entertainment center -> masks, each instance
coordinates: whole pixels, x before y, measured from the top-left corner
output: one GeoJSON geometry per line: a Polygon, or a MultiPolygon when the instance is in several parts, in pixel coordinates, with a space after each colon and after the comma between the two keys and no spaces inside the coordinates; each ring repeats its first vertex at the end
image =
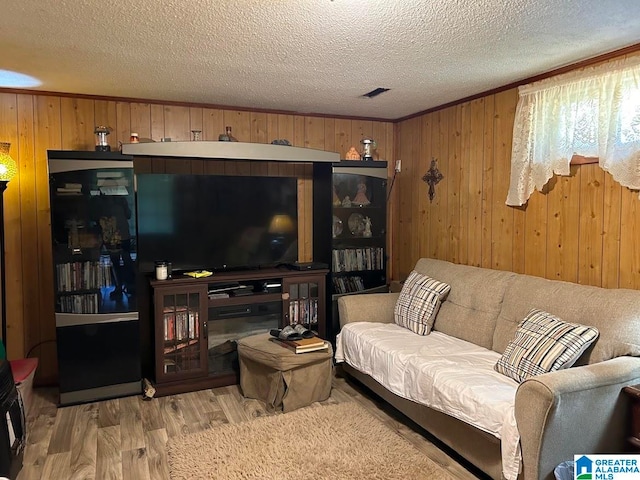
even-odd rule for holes
{"type": "Polygon", "coordinates": [[[324,338],[327,334],[327,277],[330,259],[328,253],[320,255],[316,245],[325,238],[320,233],[331,225],[331,186],[332,164],[340,160],[338,154],[305,148],[235,142],[163,142],[123,145],[123,154],[132,155],[137,185],[138,251],[138,304],[143,340],[143,374],[154,378],[157,395],[163,395],[238,383],[236,339],[293,323],[303,323],[324,338]],[[155,261],[170,262],[174,271],[167,280],[155,280],[155,261]],[[211,270],[214,275],[196,279],[185,274],[188,270],[211,270]]]}
{"type": "Polygon", "coordinates": [[[237,339],[299,322],[333,343],[338,320],[332,318],[336,284],[353,285],[356,294],[385,287],[386,162],[340,162],[337,153],[288,146],[245,143],[192,141],[125,144],[120,152],[49,151],[58,348],[62,405],[141,392],[141,376],[153,380],[158,396],[238,383],[237,339]],[[336,232],[336,218],[347,226],[342,233],[336,232]],[[335,261],[352,253],[357,262],[335,261]],[[191,271],[211,271],[201,278],[191,271]],[[336,205],[336,192],[344,203],[336,205]],[[350,195],[355,201],[346,206],[350,195]]]}

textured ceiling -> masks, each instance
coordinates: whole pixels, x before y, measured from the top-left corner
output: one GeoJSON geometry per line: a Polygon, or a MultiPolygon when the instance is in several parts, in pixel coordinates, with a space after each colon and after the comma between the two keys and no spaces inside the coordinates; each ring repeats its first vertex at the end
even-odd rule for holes
{"type": "Polygon", "coordinates": [[[94,0],[10,0],[2,6],[3,25],[0,31],[0,68],[28,74],[41,81],[40,90],[278,110],[395,119],[640,42],[640,0],[294,0],[94,0]],[[360,96],[379,86],[392,90],[370,100],[360,96]]]}

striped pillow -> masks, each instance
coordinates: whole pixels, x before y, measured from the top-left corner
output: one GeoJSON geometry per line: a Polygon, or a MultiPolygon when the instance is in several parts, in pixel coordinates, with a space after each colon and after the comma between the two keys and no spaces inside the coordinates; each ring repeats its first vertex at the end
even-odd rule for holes
{"type": "Polygon", "coordinates": [[[502,356],[495,365],[495,370],[514,379],[520,383],[532,376],[567,368],[573,365],[581,355],[597,338],[600,332],[595,328],[566,322],[542,310],[532,309],[518,327],[514,339],[509,343],[502,356]]]}
{"type": "Polygon", "coordinates": [[[430,332],[441,304],[444,299],[450,290],[450,285],[443,283],[414,271],[412,271],[405,282],[402,289],[394,310],[394,319],[395,323],[409,329],[415,333],[422,335],[428,335],[430,332]]]}

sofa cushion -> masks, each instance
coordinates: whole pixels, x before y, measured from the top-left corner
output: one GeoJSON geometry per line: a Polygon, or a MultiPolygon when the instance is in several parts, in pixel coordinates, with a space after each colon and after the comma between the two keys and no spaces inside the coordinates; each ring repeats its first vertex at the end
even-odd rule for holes
{"type": "Polygon", "coordinates": [[[414,271],[412,271],[405,282],[395,307],[394,314],[394,319],[395,323],[406,328],[420,335],[429,335],[442,301],[450,291],[449,285],[414,271]]]}
{"type": "Polygon", "coordinates": [[[533,376],[558,370],[572,366],[591,343],[595,341],[598,336],[598,330],[591,327],[565,322],[553,315],[537,309],[532,309],[519,326],[516,332],[515,337],[507,346],[502,356],[495,365],[495,370],[519,382],[523,381],[533,376]]]}
{"type": "Polygon", "coordinates": [[[437,316],[433,329],[454,337],[471,342],[486,348],[492,349],[495,325],[501,308],[505,290],[516,274],[511,272],[492,270],[477,267],[454,264],[450,262],[434,259],[422,258],[415,264],[415,271],[432,277],[451,285],[451,289],[437,316]]]}
{"type": "MultiPolygon", "coordinates": [[[[500,439],[502,444],[502,466],[505,477],[513,479],[517,478],[520,461],[519,434],[515,421],[514,400],[519,385],[511,379],[495,371],[493,367],[500,356],[496,352],[436,331],[426,336],[416,335],[407,329],[394,324],[357,322],[346,325],[337,336],[336,351],[336,362],[343,362],[369,376],[393,393],[418,404],[425,405],[472,425],[500,439]]],[[[430,412],[419,412],[419,418],[430,416],[430,412]]]]}
{"type": "Polygon", "coordinates": [[[516,275],[509,284],[504,297],[503,306],[497,321],[492,349],[501,354],[515,334],[519,324],[529,311],[534,308],[550,312],[567,322],[591,326],[598,329],[599,336],[578,360],[575,365],[592,364],[625,355],[640,356],[640,291],[625,289],[607,289],[524,275],[516,275]]]}

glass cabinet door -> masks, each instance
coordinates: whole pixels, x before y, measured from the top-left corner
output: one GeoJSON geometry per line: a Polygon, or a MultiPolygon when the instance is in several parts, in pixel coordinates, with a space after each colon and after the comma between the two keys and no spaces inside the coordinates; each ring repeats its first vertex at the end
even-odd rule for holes
{"type": "Polygon", "coordinates": [[[386,162],[368,162],[376,164],[375,167],[360,163],[356,166],[334,166],[332,180],[333,185],[332,266],[332,295],[371,291],[386,286],[386,217],[387,213],[386,198],[386,162]]]}
{"type": "Polygon", "coordinates": [[[168,380],[202,375],[207,370],[206,359],[206,338],[205,334],[206,324],[204,317],[206,313],[207,292],[205,287],[201,289],[156,288],[154,292],[156,313],[156,333],[157,337],[156,347],[159,351],[155,354],[162,360],[157,363],[157,378],[168,380]]]}
{"type": "Polygon", "coordinates": [[[325,274],[320,275],[290,278],[285,279],[283,283],[283,322],[283,326],[301,324],[307,328],[316,332],[323,338],[326,334],[324,322],[324,301],[319,300],[325,298],[325,274]]]}
{"type": "Polygon", "coordinates": [[[73,314],[95,314],[128,312],[137,311],[136,291],[136,225],[132,161],[57,160],[49,159],[50,195],[56,306],[56,313],[73,314]]]}

